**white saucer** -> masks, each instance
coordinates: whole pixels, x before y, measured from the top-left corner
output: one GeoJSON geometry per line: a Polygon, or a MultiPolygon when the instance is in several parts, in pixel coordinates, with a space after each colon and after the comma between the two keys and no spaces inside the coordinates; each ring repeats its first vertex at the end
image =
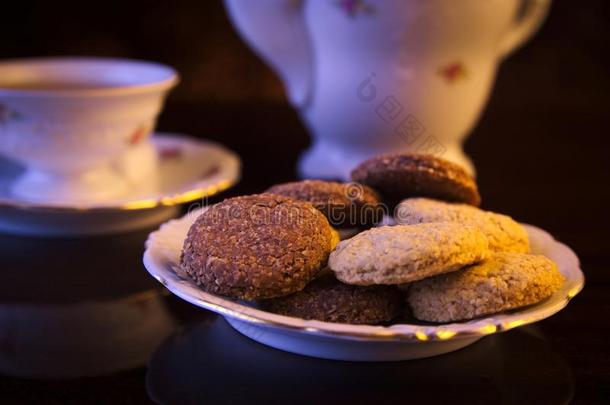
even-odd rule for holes
{"type": "Polygon", "coordinates": [[[73,205],[34,203],[17,199],[11,195],[10,186],[22,172],[23,168],[4,158],[0,158],[0,232],[4,232],[25,235],[56,236],[79,236],[129,231],[153,226],[177,215],[180,204],[197,201],[213,195],[234,185],[240,178],[240,160],[236,154],[215,143],[175,134],[156,134],[151,138],[159,158],[157,189],[153,191],[136,185],[130,195],[105,203],[84,203],[73,205]]]}
{"type": "Polygon", "coordinates": [[[393,361],[428,357],[450,352],[472,344],[484,336],[539,321],[552,315],[564,308],[570,299],[583,289],[584,279],[578,259],[571,249],[554,239],[546,232],[533,226],[525,225],[529,235],[533,252],[547,256],[556,262],[566,279],[562,288],[550,298],[538,304],[518,310],[501,313],[465,322],[438,325],[422,324],[397,324],[389,326],[352,325],[308,320],[278,315],[260,310],[247,303],[238,302],[204,292],[187,277],[181,276],[178,264],[184,239],[189,228],[201,211],[194,211],[179,219],[170,221],[148,237],[144,259],[144,264],[149,273],[176,295],[193,304],[221,314],[239,332],[263,344],[294,353],[321,358],[358,361],[393,361]]]}

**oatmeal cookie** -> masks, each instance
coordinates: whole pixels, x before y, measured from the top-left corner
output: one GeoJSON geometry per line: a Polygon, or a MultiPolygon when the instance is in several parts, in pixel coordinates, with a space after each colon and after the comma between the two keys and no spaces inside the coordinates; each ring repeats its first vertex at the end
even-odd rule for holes
{"type": "Polygon", "coordinates": [[[340,282],[331,273],[312,282],[302,291],[283,297],[267,300],[261,303],[263,309],[283,315],[308,319],[313,319],[322,321],[355,324],[377,324],[390,321],[400,315],[402,311],[402,296],[398,289],[392,286],[375,286],[365,287],[349,285],[340,282]]]}
{"type": "Polygon", "coordinates": [[[459,165],[430,155],[411,153],[388,155],[375,157],[362,163],[351,172],[351,178],[355,181],[372,187],[393,202],[412,197],[429,197],[452,202],[459,202],[479,206],[481,200],[475,180],[459,165]]]}
{"type": "Polygon", "coordinates": [[[413,314],[417,319],[434,322],[448,322],[472,319],[476,317],[534,304],[549,297],[562,286],[564,278],[553,261],[541,255],[502,252],[494,254],[491,258],[483,262],[453,273],[441,275],[416,282],[410,285],[407,299],[413,314]]]}
{"type": "Polygon", "coordinates": [[[329,266],[341,282],[354,285],[399,284],[406,283],[439,274],[458,270],[463,267],[486,259],[491,253],[488,246],[488,241],[484,234],[476,227],[448,222],[401,225],[378,227],[365,231],[339,243],[335,251],[330,254],[329,266]]]}
{"type": "Polygon", "coordinates": [[[400,224],[412,224],[447,221],[476,226],[488,237],[490,249],[494,251],[503,251],[523,253],[529,252],[529,239],[525,228],[508,216],[479,209],[470,205],[444,202],[425,198],[413,198],[402,201],[395,209],[395,220],[400,224]]]}
{"type": "Polygon", "coordinates": [[[322,214],[309,203],[271,194],[261,194],[230,198],[209,208],[192,225],[185,240],[181,260],[182,267],[198,284],[205,291],[238,299],[256,299],[283,296],[299,291],[309,283],[326,264],[330,252],[338,240],[337,234],[322,214]]]}
{"type": "Polygon", "coordinates": [[[317,180],[304,180],[271,186],[266,192],[285,196],[297,200],[310,202],[326,216],[332,226],[341,228],[363,226],[369,226],[381,220],[384,213],[379,194],[368,186],[356,183],[345,183],[317,180]]]}

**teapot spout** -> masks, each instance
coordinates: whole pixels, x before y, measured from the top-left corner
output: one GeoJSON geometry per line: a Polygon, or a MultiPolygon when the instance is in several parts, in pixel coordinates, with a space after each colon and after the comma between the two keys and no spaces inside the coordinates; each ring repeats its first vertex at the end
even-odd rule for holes
{"type": "Polygon", "coordinates": [[[313,78],[313,59],[311,43],[306,25],[304,20],[302,0],[224,0],[225,6],[232,22],[243,39],[263,60],[273,68],[283,81],[288,97],[293,106],[299,109],[305,109],[310,101],[313,78]]]}

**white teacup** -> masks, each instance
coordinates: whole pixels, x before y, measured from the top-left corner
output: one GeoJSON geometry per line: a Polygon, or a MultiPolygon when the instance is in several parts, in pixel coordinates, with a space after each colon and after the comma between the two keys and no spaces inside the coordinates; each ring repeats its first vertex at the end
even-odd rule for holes
{"type": "Polygon", "coordinates": [[[479,118],[492,86],[498,66],[502,59],[531,36],[544,20],[551,0],[260,0],[224,0],[231,19],[244,39],[282,78],[289,98],[310,130],[313,138],[312,146],[302,156],[299,167],[303,177],[348,178],[350,170],[363,160],[375,154],[416,151],[438,154],[474,170],[462,149],[462,143],[479,118]]]}
{"type": "Polygon", "coordinates": [[[26,166],[26,173],[15,182],[12,190],[15,197],[26,200],[62,204],[85,202],[104,202],[125,194],[130,190],[129,178],[123,175],[113,166],[113,162],[128,154],[131,149],[141,147],[153,130],[167,93],[178,82],[178,75],[172,68],[155,63],[116,59],[94,58],[44,58],[0,61],[0,153],[26,166]]]}

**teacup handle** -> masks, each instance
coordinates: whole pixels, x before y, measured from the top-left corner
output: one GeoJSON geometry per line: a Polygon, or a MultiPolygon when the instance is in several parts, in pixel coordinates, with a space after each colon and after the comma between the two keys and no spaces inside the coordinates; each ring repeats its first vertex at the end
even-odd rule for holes
{"type": "Polygon", "coordinates": [[[521,16],[515,24],[503,39],[500,44],[500,53],[504,58],[521,46],[532,36],[536,33],[544,21],[548,13],[552,0],[522,0],[523,11],[521,16]]]}

